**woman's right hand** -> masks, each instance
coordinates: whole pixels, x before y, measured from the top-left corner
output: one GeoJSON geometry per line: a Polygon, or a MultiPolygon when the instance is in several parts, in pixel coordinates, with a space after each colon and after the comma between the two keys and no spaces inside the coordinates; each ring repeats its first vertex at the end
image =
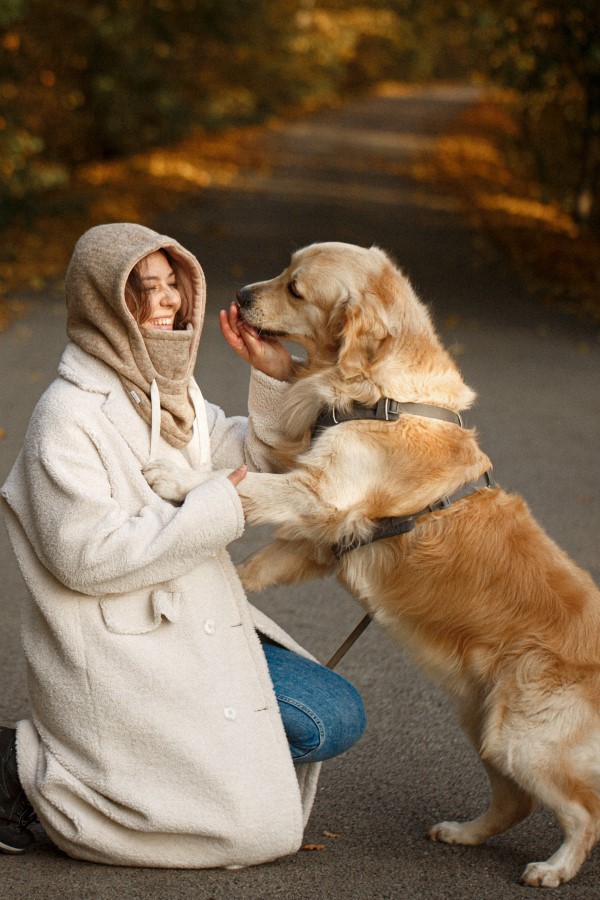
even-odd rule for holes
{"type": "Polygon", "coordinates": [[[248,466],[243,465],[234,470],[226,477],[230,480],[234,487],[236,486],[244,479],[248,472],[248,466]]]}
{"type": "Polygon", "coordinates": [[[277,338],[262,336],[252,327],[243,321],[240,317],[238,303],[232,302],[228,311],[220,310],[220,325],[223,336],[229,345],[238,355],[252,366],[272,378],[282,381],[288,381],[291,377],[293,370],[293,363],[291,355],[285,346],[277,338]]]}

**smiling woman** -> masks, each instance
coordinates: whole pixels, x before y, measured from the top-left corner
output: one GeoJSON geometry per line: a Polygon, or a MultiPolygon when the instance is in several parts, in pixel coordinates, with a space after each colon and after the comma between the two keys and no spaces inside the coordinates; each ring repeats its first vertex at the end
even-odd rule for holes
{"type": "Polygon", "coordinates": [[[140,327],[167,331],[185,328],[187,324],[186,310],[190,304],[182,302],[182,291],[176,271],[176,265],[166,252],[161,250],[151,253],[138,262],[128,276],[125,291],[125,297],[127,305],[140,327]]]}
{"type": "Polygon", "coordinates": [[[323,666],[248,601],[226,548],[244,531],[244,513],[236,487],[249,472],[274,468],[269,430],[279,431],[278,412],[293,362],[287,348],[241,327],[235,304],[222,324],[227,343],[252,366],[249,417],[229,417],[204,399],[193,375],[206,305],[205,276],[197,259],[176,241],[135,223],[115,223],[93,227],[78,240],[65,278],[68,344],[56,379],[38,402],[22,451],[0,495],[18,559],[28,558],[26,618],[34,626],[25,638],[32,715],[15,728],[0,726],[0,852],[21,853],[35,844],[29,826],[37,816],[51,842],[74,858],[109,864],[172,868],[234,867],[268,862],[299,850],[317,786],[318,764],[344,752],[361,736],[366,721],[360,696],[345,679],[323,666]],[[203,473],[203,484],[176,506],[152,491],[145,474],[165,458],[185,471],[203,473]]]}

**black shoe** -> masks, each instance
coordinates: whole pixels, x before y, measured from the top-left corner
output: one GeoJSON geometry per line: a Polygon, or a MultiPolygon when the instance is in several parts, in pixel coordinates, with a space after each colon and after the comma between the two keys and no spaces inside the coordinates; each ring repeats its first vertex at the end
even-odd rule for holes
{"type": "Polygon", "coordinates": [[[36,815],[28,801],[19,781],[16,760],[16,730],[0,726],[0,851],[17,854],[24,852],[35,840],[34,835],[29,830],[29,826],[37,819],[36,815]]]}

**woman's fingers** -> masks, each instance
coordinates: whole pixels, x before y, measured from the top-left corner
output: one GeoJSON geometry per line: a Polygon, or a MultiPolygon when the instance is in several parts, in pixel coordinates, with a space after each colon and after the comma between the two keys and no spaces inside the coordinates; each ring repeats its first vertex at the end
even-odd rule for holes
{"type": "Polygon", "coordinates": [[[226,310],[221,310],[219,314],[219,320],[222,333],[227,343],[237,352],[245,353],[246,345],[239,332],[239,328],[236,321],[231,319],[231,312],[228,314],[226,310]]]}
{"type": "Polygon", "coordinates": [[[227,477],[235,487],[244,479],[248,472],[248,468],[246,465],[242,465],[235,470],[230,473],[227,477]]]}
{"type": "Polygon", "coordinates": [[[253,367],[278,380],[287,381],[291,375],[292,367],[292,357],[281,342],[275,338],[264,337],[252,326],[240,319],[238,303],[232,302],[228,311],[222,310],[219,315],[221,331],[226,341],[236,353],[253,367]]]}

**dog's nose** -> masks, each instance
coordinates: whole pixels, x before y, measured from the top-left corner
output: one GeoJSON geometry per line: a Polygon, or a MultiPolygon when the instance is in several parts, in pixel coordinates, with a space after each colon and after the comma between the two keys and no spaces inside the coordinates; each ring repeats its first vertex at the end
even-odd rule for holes
{"type": "Polygon", "coordinates": [[[245,286],[237,291],[236,295],[240,308],[246,308],[250,306],[252,299],[252,294],[251,290],[249,286],[245,286]]]}

